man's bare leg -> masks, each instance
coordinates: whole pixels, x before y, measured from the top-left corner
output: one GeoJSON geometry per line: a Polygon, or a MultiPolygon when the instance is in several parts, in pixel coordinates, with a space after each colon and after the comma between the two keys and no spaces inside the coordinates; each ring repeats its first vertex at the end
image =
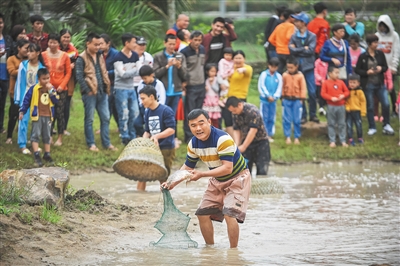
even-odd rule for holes
{"type": "Polygon", "coordinates": [[[214,243],[214,230],[213,225],[211,219],[209,215],[198,215],[199,224],[200,226],[201,232],[206,243],[206,244],[211,245],[215,244],[214,243]]]}
{"type": "Polygon", "coordinates": [[[226,215],[224,216],[227,224],[228,237],[229,237],[230,244],[230,248],[235,248],[238,246],[239,232],[239,226],[237,221],[236,218],[234,218],[226,215]]]}
{"type": "Polygon", "coordinates": [[[140,191],[145,191],[146,187],[146,182],[144,182],[138,181],[137,186],[137,190],[140,191]]]}

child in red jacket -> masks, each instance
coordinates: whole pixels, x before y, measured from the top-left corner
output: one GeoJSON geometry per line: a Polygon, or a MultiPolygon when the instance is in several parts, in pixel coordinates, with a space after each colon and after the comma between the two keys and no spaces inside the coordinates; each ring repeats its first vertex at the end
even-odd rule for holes
{"type": "Polygon", "coordinates": [[[337,124],[338,129],[338,133],[340,141],[343,147],[348,147],[346,140],[346,124],[345,120],[346,116],[345,104],[345,100],[349,95],[349,91],[344,82],[339,79],[339,69],[331,65],[328,69],[328,73],[329,79],[323,82],[321,91],[321,95],[327,102],[327,112],[328,128],[328,132],[330,143],[329,147],[333,148],[336,147],[336,132],[335,128],[337,124]]]}

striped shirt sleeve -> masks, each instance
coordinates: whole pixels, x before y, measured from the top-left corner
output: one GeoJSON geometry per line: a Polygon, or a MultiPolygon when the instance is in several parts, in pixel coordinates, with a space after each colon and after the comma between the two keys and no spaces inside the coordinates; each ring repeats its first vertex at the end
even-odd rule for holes
{"type": "Polygon", "coordinates": [[[217,149],[218,155],[220,158],[220,160],[224,160],[226,161],[233,162],[234,155],[237,148],[235,143],[232,138],[228,135],[224,135],[220,137],[217,144],[217,149]]]}
{"type": "Polygon", "coordinates": [[[195,153],[193,147],[192,141],[191,139],[187,146],[187,154],[186,158],[185,165],[191,168],[195,168],[196,165],[199,159],[199,156],[196,154],[195,153]]]}

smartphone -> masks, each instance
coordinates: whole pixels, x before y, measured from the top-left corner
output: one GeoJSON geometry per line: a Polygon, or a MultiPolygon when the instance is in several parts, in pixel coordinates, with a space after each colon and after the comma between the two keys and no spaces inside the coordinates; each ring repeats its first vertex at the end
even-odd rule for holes
{"type": "Polygon", "coordinates": [[[178,54],[174,57],[178,60],[182,60],[182,55],[180,54],[178,54]]]}

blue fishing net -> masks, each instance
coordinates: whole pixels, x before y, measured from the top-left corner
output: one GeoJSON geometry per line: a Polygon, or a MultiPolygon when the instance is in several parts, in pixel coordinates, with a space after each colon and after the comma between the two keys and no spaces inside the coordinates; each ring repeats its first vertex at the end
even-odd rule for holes
{"type": "Polygon", "coordinates": [[[169,190],[167,189],[162,189],[163,196],[164,202],[164,211],[160,219],[154,227],[158,229],[163,235],[157,242],[151,242],[150,244],[151,246],[167,248],[177,248],[181,249],[186,248],[198,248],[198,243],[192,240],[187,233],[187,229],[189,222],[191,218],[177,209],[174,203],[169,190]]]}

